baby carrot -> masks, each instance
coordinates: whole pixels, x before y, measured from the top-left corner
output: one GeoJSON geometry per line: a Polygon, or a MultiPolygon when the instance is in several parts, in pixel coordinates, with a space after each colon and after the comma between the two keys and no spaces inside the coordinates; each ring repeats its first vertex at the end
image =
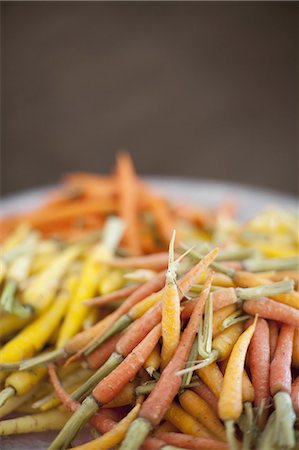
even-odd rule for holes
{"type": "Polygon", "coordinates": [[[210,407],[213,411],[214,413],[218,414],[218,402],[217,398],[207,385],[200,379],[198,378],[196,382],[196,386],[195,386],[191,389],[200,396],[210,407]]]}
{"type": "Polygon", "coordinates": [[[214,362],[209,365],[201,368],[196,371],[197,375],[199,376],[212,392],[215,396],[218,400],[219,399],[222,387],[223,381],[223,375],[216,362],[214,362]]]}
{"type": "Polygon", "coordinates": [[[298,368],[299,368],[299,328],[297,327],[294,332],[293,350],[292,361],[292,366],[298,368]]]}
{"type": "Polygon", "coordinates": [[[223,385],[220,396],[218,406],[218,411],[220,419],[224,421],[227,429],[227,437],[232,449],[238,448],[233,433],[233,427],[234,421],[238,420],[242,411],[242,376],[247,350],[254,332],[255,331],[256,321],[244,331],[238,339],[229,358],[223,381],[223,385]]]}
{"type": "Polygon", "coordinates": [[[70,413],[67,411],[61,411],[57,409],[35,414],[6,420],[0,422],[0,435],[7,435],[25,433],[29,433],[46,431],[51,430],[60,430],[70,417],[70,413]]]}
{"type": "Polygon", "coordinates": [[[174,257],[174,252],[175,232],[174,230],[171,240],[169,250],[169,264],[166,276],[166,284],[163,292],[162,303],[162,338],[161,361],[161,368],[163,370],[171,359],[176,349],[180,339],[180,330],[181,326],[180,319],[180,299],[176,281],[176,277],[174,257]]]}
{"type": "Polygon", "coordinates": [[[73,448],[76,450],[108,450],[114,447],[120,443],[124,437],[131,423],[136,417],[140,409],[141,404],[136,404],[134,408],[117,424],[109,431],[103,435],[96,439],[90,442],[81,445],[73,448]]]}
{"type": "Polygon", "coordinates": [[[255,300],[248,300],[243,303],[243,308],[246,313],[253,315],[258,314],[261,318],[280,321],[291,326],[298,327],[299,321],[299,310],[296,309],[284,304],[276,302],[273,300],[266,298],[262,298],[257,301],[255,300]]]}
{"type": "Polygon", "coordinates": [[[200,301],[198,301],[186,328],[185,329],[177,349],[173,357],[164,370],[154,389],[143,404],[139,414],[139,418],[133,422],[121,447],[122,450],[125,449],[135,450],[142,444],[149,432],[152,426],[159,424],[172,401],[180,388],[182,377],[176,373],[183,368],[187,361],[196,333],[199,323],[200,318],[203,313],[205,303],[209,294],[211,283],[211,276],[206,280],[205,288],[200,297],[200,301]]]}
{"type": "Polygon", "coordinates": [[[179,397],[180,404],[186,411],[194,417],[201,423],[214,435],[219,439],[226,442],[226,434],[223,425],[220,421],[217,416],[207,403],[199,396],[194,392],[190,390],[185,390],[179,397]]]}
{"type": "Polygon", "coordinates": [[[297,377],[292,384],[291,391],[291,397],[293,405],[294,410],[296,413],[298,417],[299,415],[299,376],[297,376],[297,377]]]}
{"type": "Polygon", "coordinates": [[[292,406],[291,396],[291,385],[292,381],[291,370],[292,351],[294,331],[294,327],[289,325],[283,324],[280,331],[274,356],[270,366],[270,387],[271,393],[274,399],[275,411],[269,419],[270,425],[266,427],[264,434],[266,435],[270,429],[271,433],[271,441],[274,448],[277,444],[278,448],[293,448],[295,444],[295,435],[293,426],[296,419],[296,416],[292,406]]]}
{"type": "Polygon", "coordinates": [[[226,306],[217,310],[213,315],[213,338],[217,335],[222,332],[221,326],[224,320],[231,314],[236,311],[237,307],[235,303],[230,305],[226,306]]]}
{"type": "Polygon", "coordinates": [[[91,396],[87,397],[82,404],[53,442],[48,450],[60,449],[62,448],[66,449],[75,436],[78,431],[89,419],[97,410],[99,406],[110,402],[135,375],[142,366],[149,355],[157,343],[161,335],[161,326],[157,325],[145,338],[127,357],[121,364],[101,381],[94,389],[91,396]]]}
{"type": "Polygon", "coordinates": [[[159,346],[157,345],[153,350],[152,352],[146,360],[143,367],[144,367],[149,374],[150,375],[152,376],[153,373],[159,369],[161,360],[159,346]]]}
{"type": "Polygon", "coordinates": [[[136,291],[139,286],[138,284],[133,284],[120,289],[110,293],[91,299],[84,301],[85,304],[91,306],[96,305],[101,306],[99,305],[104,305],[111,302],[125,298],[126,298],[130,295],[135,291],[136,291]]]}
{"type": "Polygon", "coordinates": [[[131,158],[127,153],[120,153],[117,157],[117,165],[116,167],[119,202],[119,215],[124,221],[126,228],[124,238],[125,242],[129,247],[132,254],[137,255],[141,254],[141,243],[139,238],[138,209],[138,194],[137,179],[131,158]]]}
{"type": "Polygon", "coordinates": [[[150,194],[146,196],[149,204],[150,211],[152,212],[158,231],[164,242],[167,243],[170,241],[174,227],[174,219],[172,214],[164,199],[156,195],[150,194]]]}
{"type": "Polygon", "coordinates": [[[157,253],[135,257],[118,258],[118,257],[111,258],[108,264],[112,267],[121,268],[133,268],[150,269],[160,271],[167,268],[168,260],[168,252],[163,252],[161,253],[157,253]]]}
{"type": "Polygon", "coordinates": [[[178,429],[182,432],[190,435],[199,437],[204,438],[211,438],[212,436],[204,425],[198,421],[195,417],[184,410],[181,406],[174,402],[172,402],[169,406],[164,416],[166,420],[167,420],[178,429]]]}
{"type": "Polygon", "coordinates": [[[270,360],[271,362],[273,358],[275,353],[277,342],[279,330],[277,321],[272,320],[268,320],[267,322],[268,324],[269,330],[269,334],[270,354],[270,360]]]}
{"type": "Polygon", "coordinates": [[[178,448],[183,448],[193,450],[229,450],[229,446],[225,443],[220,441],[192,436],[188,434],[172,432],[158,432],[157,437],[161,438],[164,442],[170,445],[174,445],[180,447],[178,448]]]}
{"type": "Polygon", "coordinates": [[[260,422],[261,426],[264,425],[267,416],[265,414],[267,414],[270,397],[270,350],[269,329],[267,321],[263,319],[257,319],[256,327],[249,347],[249,361],[252,383],[254,387],[254,402],[255,406],[263,406],[263,424],[260,422]]]}

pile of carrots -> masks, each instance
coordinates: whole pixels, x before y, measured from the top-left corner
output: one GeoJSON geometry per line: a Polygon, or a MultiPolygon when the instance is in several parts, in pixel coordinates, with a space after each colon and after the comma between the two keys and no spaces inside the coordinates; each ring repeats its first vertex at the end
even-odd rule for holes
{"type": "Polygon", "coordinates": [[[49,450],[75,449],[166,450],[176,449],[213,450],[294,450],[299,448],[299,298],[298,219],[293,213],[272,209],[262,212],[245,224],[238,224],[235,215],[235,206],[227,200],[214,209],[168,201],[138,177],[128,153],[118,155],[115,170],[109,177],[79,172],[66,176],[61,186],[35,210],[1,219],[0,300],[0,436],[57,430],[57,436],[49,446],[49,450]]]}

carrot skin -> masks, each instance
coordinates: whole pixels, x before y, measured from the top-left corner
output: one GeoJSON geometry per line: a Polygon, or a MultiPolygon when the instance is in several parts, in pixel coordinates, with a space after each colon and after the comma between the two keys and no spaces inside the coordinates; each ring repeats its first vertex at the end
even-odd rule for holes
{"type": "Polygon", "coordinates": [[[118,334],[110,338],[100,346],[93,352],[85,358],[89,368],[93,370],[95,370],[102,366],[104,364],[115,349],[117,343],[120,339],[120,335],[118,334]]]}
{"type": "Polygon", "coordinates": [[[172,401],[180,388],[182,377],[181,375],[176,375],[176,372],[182,369],[186,364],[198,327],[200,317],[203,313],[205,303],[209,294],[210,282],[202,293],[185,330],[183,334],[178,347],[172,359],[164,370],[154,389],[143,404],[140,411],[139,416],[147,420],[153,425],[158,425],[162,419],[172,401]]]}
{"type": "Polygon", "coordinates": [[[297,376],[297,377],[292,384],[291,391],[291,400],[292,398],[293,407],[295,411],[297,416],[299,416],[299,376],[297,376]]]}
{"type": "Polygon", "coordinates": [[[213,393],[206,385],[202,380],[198,379],[197,381],[198,385],[193,387],[192,390],[195,392],[207,402],[213,411],[217,414],[218,412],[218,402],[217,398],[213,393]]]}
{"type": "Polygon", "coordinates": [[[291,394],[291,385],[292,381],[291,368],[292,355],[293,345],[294,327],[289,325],[283,324],[279,333],[277,345],[274,357],[271,363],[270,370],[270,390],[273,397],[277,392],[282,391],[291,394]]]}
{"type": "Polygon", "coordinates": [[[104,295],[91,299],[85,301],[84,303],[87,305],[96,305],[101,306],[116,300],[119,300],[123,298],[126,298],[134,292],[136,291],[139,286],[140,285],[130,285],[123,288],[108,294],[104,295]]]}
{"type": "Polygon", "coordinates": [[[265,402],[265,406],[268,405],[270,397],[270,352],[269,329],[267,321],[263,319],[258,319],[256,325],[255,331],[251,340],[249,348],[249,360],[251,375],[251,379],[254,389],[254,402],[255,406],[259,406],[263,400],[265,402]]]}
{"type": "Polygon", "coordinates": [[[258,316],[267,319],[276,320],[295,327],[299,327],[299,310],[267,298],[261,298],[257,300],[248,300],[243,303],[243,310],[249,314],[254,315],[258,314],[258,316]]]}
{"type": "Polygon", "coordinates": [[[276,321],[272,320],[268,320],[269,333],[270,353],[270,360],[271,362],[273,358],[275,353],[279,331],[278,323],[276,321]]]}
{"type": "Polygon", "coordinates": [[[229,450],[229,446],[225,443],[217,440],[201,438],[193,436],[187,434],[171,432],[160,432],[162,433],[157,433],[157,437],[161,438],[166,444],[184,448],[192,450],[229,450]]]}
{"type": "Polygon", "coordinates": [[[133,379],[138,371],[143,365],[145,361],[156,345],[161,335],[161,325],[159,324],[154,328],[134,350],[130,353],[124,361],[98,384],[91,393],[98,403],[103,405],[113,400],[128,382],[133,379]]]}

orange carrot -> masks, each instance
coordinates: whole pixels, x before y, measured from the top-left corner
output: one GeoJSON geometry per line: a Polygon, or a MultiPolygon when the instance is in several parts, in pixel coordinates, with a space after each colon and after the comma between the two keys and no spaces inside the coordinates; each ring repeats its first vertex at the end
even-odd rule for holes
{"type": "Polygon", "coordinates": [[[268,320],[269,333],[270,353],[270,360],[271,362],[274,356],[277,344],[278,335],[279,331],[278,324],[276,321],[272,320],[268,320]]]}
{"type": "Polygon", "coordinates": [[[201,438],[196,436],[192,436],[187,434],[171,432],[160,432],[162,433],[157,433],[157,437],[162,439],[165,443],[181,448],[189,449],[194,450],[229,450],[229,446],[225,443],[217,440],[201,438]]]}
{"type": "Polygon", "coordinates": [[[138,289],[139,285],[137,284],[133,284],[112,292],[108,294],[102,295],[98,297],[84,301],[84,304],[94,306],[92,305],[102,306],[108,303],[125,298],[126,298],[138,289]]]}
{"type": "Polygon", "coordinates": [[[291,392],[291,397],[293,405],[293,407],[298,417],[299,415],[299,376],[297,376],[292,385],[291,392]]]}
{"type": "Polygon", "coordinates": [[[299,323],[299,310],[296,309],[284,304],[275,301],[267,298],[262,298],[258,300],[248,300],[243,303],[243,307],[244,311],[251,315],[255,315],[257,314],[261,317],[265,319],[270,319],[280,321],[291,326],[298,327],[299,323]]]}
{"type": "Polygon", "coordinates": [[[278,338],[276,350],[270,368],[270,387],[272,396],[274,396],[277,392],[282,391],[286,392],[290,394],[291,392],[291,366],[293,343],[294,327],[284,324],[281,328],[278,338]]]}
{"type": "Polygon", "coordinates": [[[171,238],[173,229],[175,228],[174,223],[174,219],[169,208],[168,207],[164,199],[156,195],[150,194],[147,198],[149,205],[150,210],[153,214],[158,231],[165,243],[169,242],[171,238]]]}
{"type": "Polygon", "coordinates": [[[255,406],[260,406],[264,401],[264,406],[267,407],[270,397],[270,386],[269,382],[270,372],[270,353],[269,330],[267,322],[263,319],[258,319],[256,325],[255,331],[252,338],[249,349],[249,356],[251,377],[254,388],[254,402],[255,406]]]}
{"type": "Polygon", "coordinates": [[[120,335],[116,334],[110,338],[93,352],[89,355],[86,358],[87,363],[89,368],[93,370],[95,370],[102,366],[107,360],[114,350],[117,343],[120,339],[120,335]]]}
{"type": "Polygon", "coordinates": [[[218,411],[218,402],[217,398],[213,393],[206,385],[203,381],[198,378],[199,379],[195,382],[198,384],[191,389],[195,392],[206,401],[214,412],[217,413],[218,411]]]}
{"type": "Polygon", "coordinates": [[[128,257],[124,258],[116,257],[110,259],[107,263],[109,266],[117,268],[135,268],[150,269],[159,271],[167,268],[168,260],[168,252],[163,252],[161,253],[157,253],[136,257],[128,257]]]}
{"type": "Polygon", "coordinates": [[[159,424],[179,389],[182,381],[182,376],[177,375],[177,372],[185,366],[198,328],[201,315],[203,314],[205,303],[209,295],[212,277],[210,275],[206,282],[204,290],[200,296],[200,301],[198,301],[187,326],[184,331],[176,352],[171,360],[164,370],[154,389],[143,404],[139,413],[139,418],[133,422],[121,447],[128,445],[125,443],[130,443],[130,449],[134,450],[139,448],[145,439],[152,427],[159,424]]]}
{"type": "Polygon", "coordinates": [[[122,362],[94,388],[91,395],[85,398],[81,406],[65,425],[49,448],[51,450],[61,448],[67,448],[79,430],[90,418],[97,410],[100,405],[106,404],[113,400],[121,391],[128,382],[133,379],[138,371],[143,365],[145,361],[156,345],[161,335],[161,325],[157,325],[135,349],[128,355],[126,359],[122,362]]]}
{"type": "Polygon", "coordinates": [[[130,156],[126,153],[120,153],[117,158],[117,168],[116,166],[118,184],[119,210],[120,217],[124,220],[126,227],[124,239],[126,244],[128,245],[132,254],[137,255],[141,254],[141,243],[139,238],[138,209],[138,190],[135,171],[130,156]]]}

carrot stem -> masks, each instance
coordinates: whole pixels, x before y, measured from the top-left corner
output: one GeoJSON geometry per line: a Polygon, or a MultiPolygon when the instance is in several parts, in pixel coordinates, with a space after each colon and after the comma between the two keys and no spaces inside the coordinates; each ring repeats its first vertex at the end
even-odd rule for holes
{"type": "Polygon", "coordinates": [[[14,396],[16,391],[15,390],[13,387],[9,386],[8,386],[0,392],[0,407],[1,407],[5,404],[8,399],[14,396]]]}
{"type": "Polygon", "coordinates": [[[123,357],[117,353],[114,352],[106,362],[87,380],[79,387],[72,393],[71,398],[80,401],[83,397],[88,395],[98,383],[100,381],[110,373],[123,361],[123,357]]]}
{"type": "Polygon", "coordinates": [[[295,445],[295,436],[294,425],[296,418],[295,412],[294,412],[290,395],[286,392],[281,391],[274,394],[275,414],[275,423],[273,439],[275,444],[281,448],[292,449],[295,445]]]}
{"type": "Polygon", "coordinates": [[[270,283],[250,288],[236,288],[236,293],[239,298],[243,300],[250,300],[255,298],[273,296],[282,293],[286,293],[291,292],[294,288],[294,284],[293,280],[286,280],[278,282],[270,283]]]}
{"type": "Polygon", "coordinates": [[[19,365],[19,370],[27,370],[40,366],[45,365],[50,362],[54,362],[67,356],[67,354],[63,348],[59,348],[61,349],[56,349],[47,353],[34,357],[35,358],[30,358],[20,362],[19,365]]]}
{"type": "MultiPolygon", "coordinates": [[[[79,409],[73,414],[67,423],[65,427],[67,427],[67,433],[59,433],[52,443],[49,446],[48,450],[65,450],[69,448],[74,437],[85,425],[89,420],[92,415],[98,410],[99,406],[95,399],[91,396],[88,396],[83,402],[79,409]]],[[[65,430],[66,428],[62,429],[65,430]]]]}
{"type": "Polygon", "coordinates": [[[226,421],[225,422],[225,426],[226,430],[227,440],[229,444],[230,450],[239,450],[238,442],[235,436],[235,432],[234,421],[232,420],[228,420],[226,421]]]}
{"type": "Polygon", "coordinates": [[[131,450],[132,448],[136,449],[140,448],[142,444],[145,440],[149,433],[152,427],[151,423],[146,419],[140,417],[131,424],[130,429],[130,434],[128,434],[124,440],[121,445],[121,450],[131,450]]]}
{"type": "Polygon", "coordinates": [[[275,270],[275,271],[288,270],[298,269],[299,265],[297,256],[286,258],[274,258],[262,260],[256,259],[248,260],[243,263],[244,268],[250,272],[259,272],[275,270]]]}

